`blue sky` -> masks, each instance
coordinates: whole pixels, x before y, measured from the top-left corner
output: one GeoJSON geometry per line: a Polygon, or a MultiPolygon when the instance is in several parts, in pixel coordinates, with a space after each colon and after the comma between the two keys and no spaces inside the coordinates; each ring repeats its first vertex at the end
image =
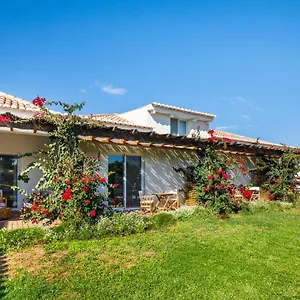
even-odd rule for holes
{"type": "Polygon", "coordinates": [[[71,103],[87,101],[83,113],[94,113],[123,112],[153,101],[216,114],[217,118],[211,125],[227,131],[271,141],[300,145],[300,120],[298,116],[300,111],[300,0],[270,1],[259,0],[243,1],[218,0],[203,1],[199,0],[105,1],[61,1],[31,1],[1,0],[0,35],[1,39],[0,56],[0,90],[28,100],[33,99],[37,94],[50,100],[58,100],[71,103]]]}

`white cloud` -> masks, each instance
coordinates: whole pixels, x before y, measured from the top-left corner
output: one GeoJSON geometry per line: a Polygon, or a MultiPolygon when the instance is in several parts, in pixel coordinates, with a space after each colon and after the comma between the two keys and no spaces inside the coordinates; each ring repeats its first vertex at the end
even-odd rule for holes
{"type": "Polygon", "coordinates": [[[234,129],[249,128],[250,128],[255,126],[252,124],[248,124],[250,125],[236,125],[220,126],[216,127],[217,130],[223,130],[234,129]]]}
{"type": "MultiPolygon", "coordinates": [[[[123,88],[119,88],[113,87],[113,85],[109,84],[111,85],[102,85],[101,90],[106,93],[113,95],[123,95],[127,93],[128,92],[127,90],[123,88]]],[[[98,82],[97,83],[98,85],[98,82]]]]}
{"type": "Polygon", "coordinates": [[[224,130],[236,128],[239,126],[236,125],[231,125],[227,126],[219,126],[215,128],[218,130],[224,130]]]}
{"type": "Polygon", "coordinates": [[[79,90],[82,94],[87,94],[87,90],[83,88],[79,90]]]}
{"type": "Polygon", "coordinates": [[[250,116],[248,115],[241,115],[240,117],[244,119],[250,119],[250,116]]]}
{"type": "Polygon", "coordinates": [[[241,96],[236,96],[234,97],[222,97],[221,99],[228,101],[233,105],[242,104],[243,104],[249,107],[250,108],[260,112],[264,111],[264,109],[254,103],[253,102],[253,101],[247,99],[241,96]]]}

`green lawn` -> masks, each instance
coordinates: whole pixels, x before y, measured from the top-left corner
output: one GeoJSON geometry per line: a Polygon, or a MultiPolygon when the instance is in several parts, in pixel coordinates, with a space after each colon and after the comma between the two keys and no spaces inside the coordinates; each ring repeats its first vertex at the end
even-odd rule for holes
{"type": "Polygon", "coordinates": [[[225,220],[216,219],[212,217],[191,219],[159,230],[130,236],[107,238],[97,240],[62,242],[48,246],[45,254],[42,246],[36,246],[21,253],[11,253],[7,257],[9,279],[5,283],[5,299],[140,299],[300,299],[300,211],[295,209],[284,212],[266,212],[253,215],[237,215],[225,220]]]}

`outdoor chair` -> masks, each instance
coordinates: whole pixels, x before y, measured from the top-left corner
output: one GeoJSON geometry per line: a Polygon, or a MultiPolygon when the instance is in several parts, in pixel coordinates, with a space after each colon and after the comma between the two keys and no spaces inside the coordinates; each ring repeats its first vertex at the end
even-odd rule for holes
{"type": "Polygon", "coordinates": [[[149,211],[150,213],[154,212],[155,208],[156,196],[152,195],[142,195],[142,192],[139,192],[140,203],[140,207],[142,211],[149,211]]]}
{"type": "Polygon", "coordinates": [[[9,219],[11,216],[11,209],[7,207],[7,200],[4,196],[3,198],[3,193],[1,190],[0,195],[0,220],[5,219],[9,219]]]}
{"type": "Polygon", "coordinates": [[[253,200],[259,200],[260,198],[260,187],[251,187],[250,186],[249,191],[251,191],[252,195],[251,196],[250,201],[253,200]]]}

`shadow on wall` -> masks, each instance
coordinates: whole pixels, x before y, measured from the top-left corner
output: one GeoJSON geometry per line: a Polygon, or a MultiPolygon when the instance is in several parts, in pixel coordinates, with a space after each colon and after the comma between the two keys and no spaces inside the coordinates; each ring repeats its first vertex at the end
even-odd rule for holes
{"type": "MultiPolygon", "coordinates": [[[[236,185],[244,185],[251,184],[252,182],[251,172],[247,172],[246,176],[245,174],[244,176],[242,172],[232,172],[231,170],[230,175],[237,178],[232,182],[236,185]]],[[[255,168],[256,167],[257,159],[256,157],[246,156],[242,156],[238,155],[240,156],[232,156],[235,158],[242,158],[244,161],[243,165],[248,171],[255,168]]]]}

